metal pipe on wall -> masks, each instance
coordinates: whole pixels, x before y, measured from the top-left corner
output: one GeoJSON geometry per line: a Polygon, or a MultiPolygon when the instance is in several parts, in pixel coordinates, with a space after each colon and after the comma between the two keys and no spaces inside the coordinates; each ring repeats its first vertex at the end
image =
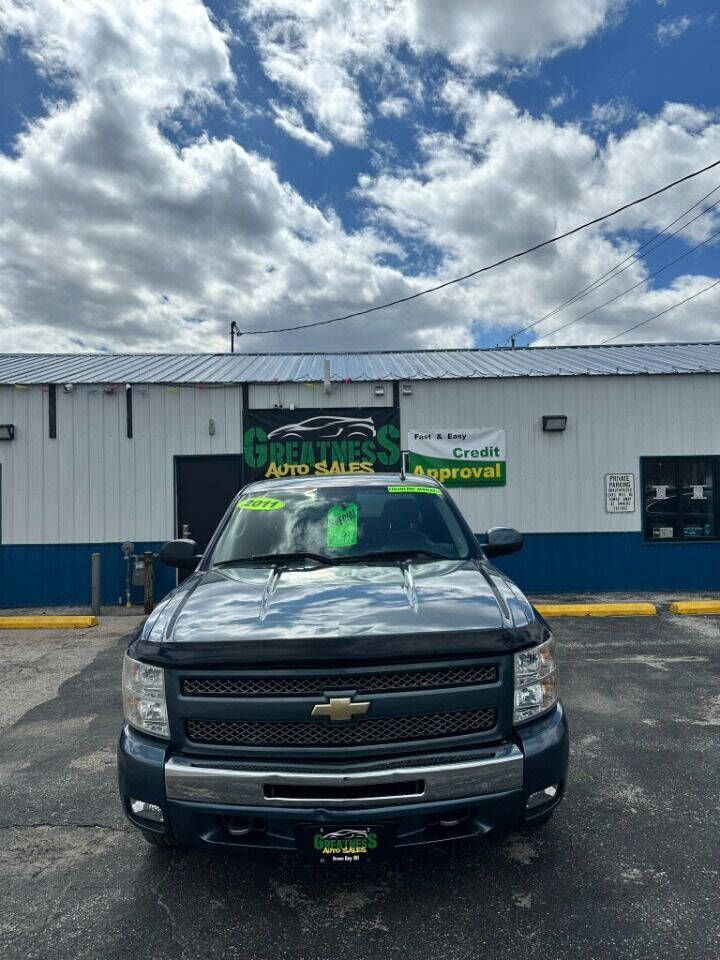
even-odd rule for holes
{"type": "Polygon", "coordinates": [[[91,611],[94,616],[100,616],[101,590],[101,553],[93,553],[91,556],[91,611]]]}

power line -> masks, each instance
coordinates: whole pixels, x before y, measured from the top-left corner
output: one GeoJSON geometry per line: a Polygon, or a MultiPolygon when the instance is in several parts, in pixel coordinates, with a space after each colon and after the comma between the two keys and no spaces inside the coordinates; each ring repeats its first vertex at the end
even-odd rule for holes
{"type": "Polygon", "coordinates": [[[674,259],[665,264],[644,278],[598,306],[546,333],[541,334],[529,341],[527,345],[535,343],[567,328],[609,305],[664,271],[720,235],[720,229],[674,259]]]}
{"type": "Polygon", "coordinates": [[[667,233],[672,227],[719,189],[720,184],[711,190],[652,237],[637,247],[634,251],[598,277],[580,291],[569,298],[538,319],[506,337],[505,343],[531,329],[587,296],[628,269],[633,261],[639,259],[638,254],[661,237],[664,238],[653,247],[645,251],[645,255],[653,252],[679,232],[687,227],[716,207],[720,201],[716,201],[689,221],[671,233],[667,233]]]}
{"type": "Polygon", "coordinates": [[[547,239],[532,246],[465,274],[451,279],[413,294],[345,315],[290,327],[278,327],[259,330],[236,331],[238,335],[262,335],[270,333],[290,332],[327,325],[365,315],[417,299],[428,294],[438,291],[454,284],[459,283],[534,252],[608,219],[630,208],[661,194],[674,187],[720,165],[720,159],[704,167],[680,178],[648,194],[631,201],[608,213],[595,218],[554,237],[547,239]]]}
{"type": "Polygon", "coordinates": [[[621,332],[601,341],[600,345],[604,345],[627,334],[628,333],[664,315],[706,292],[712,289],[720,284],[720,278],[711,284],[700,290],[694,294],[656,314],[633,325],[621,332]]]}

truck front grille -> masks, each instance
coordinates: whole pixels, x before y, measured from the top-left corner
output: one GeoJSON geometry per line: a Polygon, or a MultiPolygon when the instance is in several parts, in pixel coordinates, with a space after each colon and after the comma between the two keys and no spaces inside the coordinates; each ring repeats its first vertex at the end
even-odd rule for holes
{"type": "Polygon", "coordinates": [[[472,664],[456,667],[350,674],[343,675],[289,676],[246,675],[235,676],[186,677],[181,680],[182,695],[194,697],[302,696],[319,696],[328,691],[355,691],[361,694],[402,690],[452,687],[495,683],[499,677],[497,665],[472,664]]]}
{"type": "Polygon", "coordinates": [[[317,746],[340,746],[422,740],[470,735],[489,731],[497,724],[497,712],[495,707],[488,706],[477,709],[442,713],[384,717],[337,723],[312,721],[232,721],[191,719],[186,721],[187,740],[200,744],[288,747],[317,746]]]}

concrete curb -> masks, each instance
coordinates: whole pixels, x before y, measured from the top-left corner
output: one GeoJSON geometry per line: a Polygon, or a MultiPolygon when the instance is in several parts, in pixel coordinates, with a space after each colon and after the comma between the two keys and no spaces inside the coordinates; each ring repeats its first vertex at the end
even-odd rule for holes
{"type": "Polygon", "coordinates": [[[654,603],[644,602],[627,602],[625,603],[578,603],[556,604],[536,604],[536,608],[543,616],[554,617],[576,617],[593,616],[597,617],[612,616],[641,616],[654,615],[658,612],[654,603]]]}
{"type": "Polygon", "coordinates": [[[98,618],[94,616],[44,615],[29,615],[27,616],[0,616],[0,629],[25,629],[48,628],[60,629],[67,628],[85,628],[98,626],[98,618]]]}
{"type": "Polygon", "coordinates": [[[696,600],[694,601],[675,601],[670,604],[670,612],[678,614],[720,614],[720,600],[696,600]]]}

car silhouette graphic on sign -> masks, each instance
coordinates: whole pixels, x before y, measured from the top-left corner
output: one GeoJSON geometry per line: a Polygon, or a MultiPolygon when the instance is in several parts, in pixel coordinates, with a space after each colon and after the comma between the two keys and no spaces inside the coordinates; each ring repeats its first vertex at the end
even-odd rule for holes
{"type": "Polygon", "coordinates": [[[274,440],[299,439],[336,439],[341,437],[350,438],[354,437],[371,438],[376,436],[376,429],[371,418],[346,417],[334,415],[320,415],[292,424],[286,424],[273,430],[268,433],[268,439],[274,440]]]}

